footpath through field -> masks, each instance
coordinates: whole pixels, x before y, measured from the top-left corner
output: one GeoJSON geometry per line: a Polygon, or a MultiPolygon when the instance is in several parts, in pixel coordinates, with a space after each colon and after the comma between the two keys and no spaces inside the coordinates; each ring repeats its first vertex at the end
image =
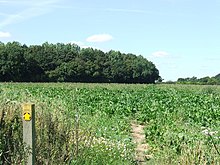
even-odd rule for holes
{"type": "Polygon", "coordinates": [[[146,144],[145,136],[144,131],[144,126],[139,124],[135,121],[133,121],[131,122],[132,134],[133,141],[136,145],[135,152],[135,158],[137,162],[137,163],[141,165],[146,164],[146,160],[149,159],[150,155],[146,155],[146,153],[149,148],[148,144],[146,144]]]}

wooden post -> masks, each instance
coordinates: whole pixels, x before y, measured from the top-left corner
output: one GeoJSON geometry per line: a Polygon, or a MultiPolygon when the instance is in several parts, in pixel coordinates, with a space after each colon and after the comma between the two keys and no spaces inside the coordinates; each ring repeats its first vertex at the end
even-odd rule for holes
{"type": "Polygon", "coordinates": [[[34,165],[35,163],[35,105],[30,103],[25,103],[27,104],[23,104],[22,119],[23,117],[23,141],[25,145],[25,152],[27,156],[27,165],[34,165]]]}

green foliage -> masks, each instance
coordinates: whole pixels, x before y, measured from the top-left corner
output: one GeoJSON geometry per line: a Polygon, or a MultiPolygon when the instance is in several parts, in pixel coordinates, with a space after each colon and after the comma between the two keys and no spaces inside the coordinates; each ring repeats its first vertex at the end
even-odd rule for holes
{"type": "Polygon", "coordinates": [[[36,104],[36,164],[115,164],[120,163],[132,164],[133,160],[133,147],[129,133],[129,121],[124,118],[121,122],[118,117],[109,118],[109,116],[102,112],[91,115],[92,114],[85,109],[88,107],[81,103],[81,99],[91,90],[78,89],[67,85],[56,86],[45,85],[12,84],[1,84],[0,88],[1,94],[0,98],[2,105],[0,111],[0,122],[1,126],[0,135],[1,140],[0,147],[0,160],[1,164],[20,164],[25,162],[24,148],[22,140],[21,104],[25,102],[32,102],[36,104]],[[14,105],[9,107],[6,105],[10,105],[14,105]]]}
{"type": "MultiPolygon", "coordinates": [[[[156,95],[151,97],[152,106],[149,106],[149,110],[156,109],[157,113],[155,113],[147,123],[145,131],[147,141],[151,144],[153,153],[155,154],[154,163],[159,164],[163,161],[163,164],[178,164],[179,161],[182,164],[205,164],[209,162],[215,164],[219,161],[219,155],[213,144],[217,145],[219,149],[220,142],[217,140],[213,143],[203,132],[203,128],[215,131],[219,130],[220,123],[219,102],[219,89],[209,87],[207,90],[206,87],[202,88],[201,86],[195,87],[190,86],[179,88],[175,88],[177,86],[172,86],[173,88],[159,88],[156,95]],[[216,92],[205,92],[208,90],[210,91],[210,88],[216,92]]],[[[219,132],[212,136],[214,139],[219,138],[219,132]]]]}
{"type": "Polygon", "coordinates": [[[100,50],[90,48],[80,49],[80,47],[74,44],[64,44],[60,43],[54,44],[44,43],[41,45],[32,45],[28,47],[17,42],[10,42],[6,44],[0,43],[0,82],[6,82],[10,81],[17,82],[86,82],[102,82],[131,83],[153,83],[160,78],[158,70],[154,64],[141,56],[137,56],[132,54],[124,54],[114,51],[110,51],[105,53],[100,50]]]}
{"type": "MultiPolygon", "coordinates": [[[[22,124],[19,112],[19,106],[17,106],[16,102],[11,102],[7,100],[1,100],[0,119],[0,164],[20,164],[25,161],[24,158],[25,156],[24,151],[24,147],[22,137],[22,124]]],[[[3,94],[2,91],[1,94],[3,94]]]]}
{"type": "MultiPolygon", "coordinates": [[[[146,163],[153,164],[216,164],[220,161],[219,156],[220,138],[220,104],[219,100],[220,96],[220,88],[216,86],[165,85],[144,85],[138,84],[134,85],[116,84],[75,84],[69,83],[47,84],[20,84],[8,83],[0,86],[2,108],[6,110],[8,103],[15,103],[16,107],[10,108],[14,113],[20,103],[27,102],[32,102],[36,104],[37,134],[37,163],[62,164],[135,164],[134,160],[134,145],[132,142],[130,134],[130,121],[134,119],[145,125],[145,129],[146,141],[150,146],[148,154],[154,156],[146,163]]],[[[13,141],[8,135],[11,142],[4,146],[6,140],[4,134],[9,135],[11,128],[15,128],[14,135],[19,143],[19,135],[20,126],[16,127],[12,127],[13,123],[20,123],[12,119],[8,120],[5,119],[0,121],[8,124],[8,126],[1,127],[1,146],[0,155],[6,155],[8,160],[16,162],[23,161],[22,148],[21,143],[13,150],[13,141]],[[9,148],[13,152],[17,154],[7,155],[9,148]]],[[[0,161],[5,161],[2,156],[0,161]]]]}
{"type": "Polygon", "coordinates": [[[190,84],[205,85],[220,85],[220,74],[217,75],[213,77],[208,77],[210,76],[204,77],[197,79],[197,77],[187,78],[178,78],[177,83],[180,84],[190,84]]]}

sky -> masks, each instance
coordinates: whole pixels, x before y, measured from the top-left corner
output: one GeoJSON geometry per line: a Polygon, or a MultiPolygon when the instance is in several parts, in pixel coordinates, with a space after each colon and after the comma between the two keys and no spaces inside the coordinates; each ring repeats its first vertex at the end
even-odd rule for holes
{"type": "Polygon", "coordinates": [[[15,41],[28,45],[40,45],[45,42],[54,43],[74,43],[83,48],[90,47],[100,49],[105,52],[112,50],[119,51],[122,53],[131,53],[137,55],[141,55],[156,65],[164,81],[175,81],[179,78],[193,77],[194,76],[198,78],[208,76],[212,77],[220,73],[220,0],[0,0],[0,41],[5,43],[15,41]]]}

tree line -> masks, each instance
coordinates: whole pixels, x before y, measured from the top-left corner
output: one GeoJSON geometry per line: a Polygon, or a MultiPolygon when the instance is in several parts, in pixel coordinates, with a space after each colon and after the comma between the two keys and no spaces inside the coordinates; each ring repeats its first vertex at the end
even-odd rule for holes
{"type": "Polygon", "coordinates": [[[59,43],[53,44],[46,42],[41,45],[32,45],[28,46],[17,42],[12,42],[4,43],[0,42],[0,82],[6,82],[10,81],[17,82],[81,82],[126,83],[154,83],[161,80],[158,69],[156,67],[153,63],[142,56],[141,55],[137,56],[133,54],[126,54],[112,50],[106,53],[100,50],[91,48],[81,48],[75,44],[67,44],[59,43]]]}
{"type": "Polygon", "coordinates": [[[191,77],[185,78],[178,78],[177,82],[175,83],[184,84],[191,84],[206,85],[220,85],[220,74],[217,75],[212,77],[210,77],[208,76],[200,78],[194,77],[196,76],[189,78],[191,77]]]}

